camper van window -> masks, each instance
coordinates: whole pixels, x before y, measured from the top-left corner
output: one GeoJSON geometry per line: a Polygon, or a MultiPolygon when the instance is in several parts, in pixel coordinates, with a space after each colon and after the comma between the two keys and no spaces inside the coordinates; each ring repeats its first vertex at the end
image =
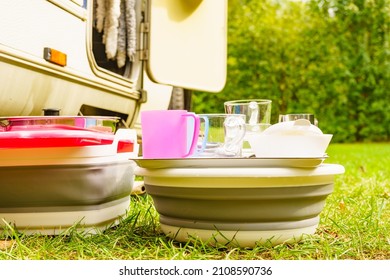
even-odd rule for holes
{"type": "Polygon", "coordinates": [[[129,77],[131,73],[131,66],[134,61],[136,49],[136,12],[135,8],[136,0],[119,1],[111,0],[106,1],[94,1],[93,40],[93,51],[96,62],[99,66],[122,76],[129,77]]]}

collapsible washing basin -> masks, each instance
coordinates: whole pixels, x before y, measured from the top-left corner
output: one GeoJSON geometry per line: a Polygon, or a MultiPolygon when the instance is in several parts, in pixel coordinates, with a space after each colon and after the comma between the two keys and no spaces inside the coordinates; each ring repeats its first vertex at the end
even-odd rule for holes
{"type": "Polygon", "coordinates": [[[138,145],[136,141],[136,131],[129,129],[119,129],[113,136],[112,144],[93,145],[89,146],[79,145],[66,147],[0,148],[0,230],[6,229],[5,223],[12,225],[18,230],[27,234],[37,233],[50,235],[64,233],[73,227],[77,230],[89,233],[95,233],[117,224],[127,212],[130,206],[130,196],[133,186],[135,177],[134,173],[135,163],[129,159],[138,154],[138,145]],[[126,143],[125,148],[120,148],[120,143],[126,143]]]}
{"type": "Polygon", "coordinates": [[[139,166],[134,173],[143,176],[147,193],[152,196],[156,209],[159,214],[161,227],[165,234],[178,241],[185,242],[194,238],[198,238],[207,243],[214,244],[218,243],[230,246],[245,247],[253,247],[257,244],[267,244],[274,245],[286,242],[297,242],[307,235],[314,234],[320,220],[319,216],[324,206],[327,196],[332,193],[335,176],[344,172],[343,166],[332,164],[322,164],[306,168],[286,166],[275,167],[254,167],[252,162],[248,159],[248,164],[240,160],[241,165],[234,167],[234,159],[224,159],[224,167],[208,167],[207,161],[201,162],[197,165],[194,161],[188,166],[181,161],[177,165],[167,162],[167,169],[160,160],[156,168],[151,168],[151,161],[145,160],[136,160],[139,166]],[[231,161],[230,167],[225,161],[231,161]]]}

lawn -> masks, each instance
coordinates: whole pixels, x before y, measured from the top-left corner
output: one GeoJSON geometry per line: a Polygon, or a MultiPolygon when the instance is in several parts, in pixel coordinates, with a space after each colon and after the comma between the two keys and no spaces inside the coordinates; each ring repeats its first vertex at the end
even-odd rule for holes
{"type": "Polygon", "coordinates": [[[296,244],[284,244],[271,247],[259,246],[252,249],[219,247],[208,246],[198,241],[186,243],[178,243],[167,238],[159,231],[158,215],[154,209],[152,199],[147,195],[133,196],[128,215],[119,225],[96,235],[88,235],[69,229],[68,234],[54,236],[24,235],[9,227],[10,238],[0,234],[0,259],[60,260],[77,259],[116,260],[122,259],[159,260],[171,259],[180,260],[233,260],[240,259],[256,260],[260,259],[271,260],[279,259],[288,260],[337,259],[375,260],[390,259],[390,142],[379,144],[332,144],[328,149],[327,163],[337,163],[343,165],[346,170],[345,174],[336,177],[334,191],[327,199],[325,207],[321,214],[320,225],[315,234],[296,244]]]}

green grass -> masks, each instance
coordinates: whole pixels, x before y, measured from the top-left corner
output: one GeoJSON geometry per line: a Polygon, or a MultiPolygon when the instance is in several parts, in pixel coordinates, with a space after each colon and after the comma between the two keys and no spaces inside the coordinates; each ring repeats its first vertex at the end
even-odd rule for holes
{"type": "Polygon", "coordinates": [[[152,199],[148,196],[133,196],[128,216],[117,226],[96,235],[86,235],[70,229],[67,235],[51,236],[32,235],[28,236],[16,231],[11,227],[6,228],[11,237],[0,236],[0,259],[84,259],[107,260],[129,259],[148,260],[164,259],[187,260],[205,260],[244,259],[253,260],[262,259],[271,260],[280,259],[287,260],[338,259],[371,260],[390,259],[390,144],[332,144],[328,150],[329,158],[325,162],[342,164],[346,170],[345,174],[336,177],[334,191],[328,198],[324,209],[321,214],[320,224],[315,234],[296,244],[284,244],[273,247],[261,246],[250,249],[220,247],[212,247],[195,240],[187,243],[178,243],[165,237],[159,228],[158,215],[154,209],[152,199]]]}

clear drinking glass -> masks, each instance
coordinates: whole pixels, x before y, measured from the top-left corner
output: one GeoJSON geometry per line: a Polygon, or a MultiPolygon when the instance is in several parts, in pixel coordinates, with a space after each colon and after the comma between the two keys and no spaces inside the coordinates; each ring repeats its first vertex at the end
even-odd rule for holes
{"type": "Polygon", "coordinates": [[[297,114],[291,114],[279,115],[279,122],[292,121],[294,121],[298,119],[304,119],[309,120],[311,124],[318,126],[318,122],[315,118],[314,114],[306,113],[299,113],[297,114]]]}
{"type": "Polygon", "coordinates": [[[272,101],[267,99],[244,99],[242,100],[236,100],[226,101],[224,104],[225,113],[230,114],[242,114],[246,116],[246,134],[244,139],[243,148],[243,155],[246,156],[252,154],[251,148],[248,142],[248,137],[253,134],[260,133],[270,126],[271,115],[272,101]]]}
{"type": "Polygon", "coordinates": [[[241,157],[242,155],[243,140],[245,135],[245,115],[239,114],[199,114],[200,122],[200,130],[198,142],[198,149],[194,156],[197,157],[241,157]]]}

